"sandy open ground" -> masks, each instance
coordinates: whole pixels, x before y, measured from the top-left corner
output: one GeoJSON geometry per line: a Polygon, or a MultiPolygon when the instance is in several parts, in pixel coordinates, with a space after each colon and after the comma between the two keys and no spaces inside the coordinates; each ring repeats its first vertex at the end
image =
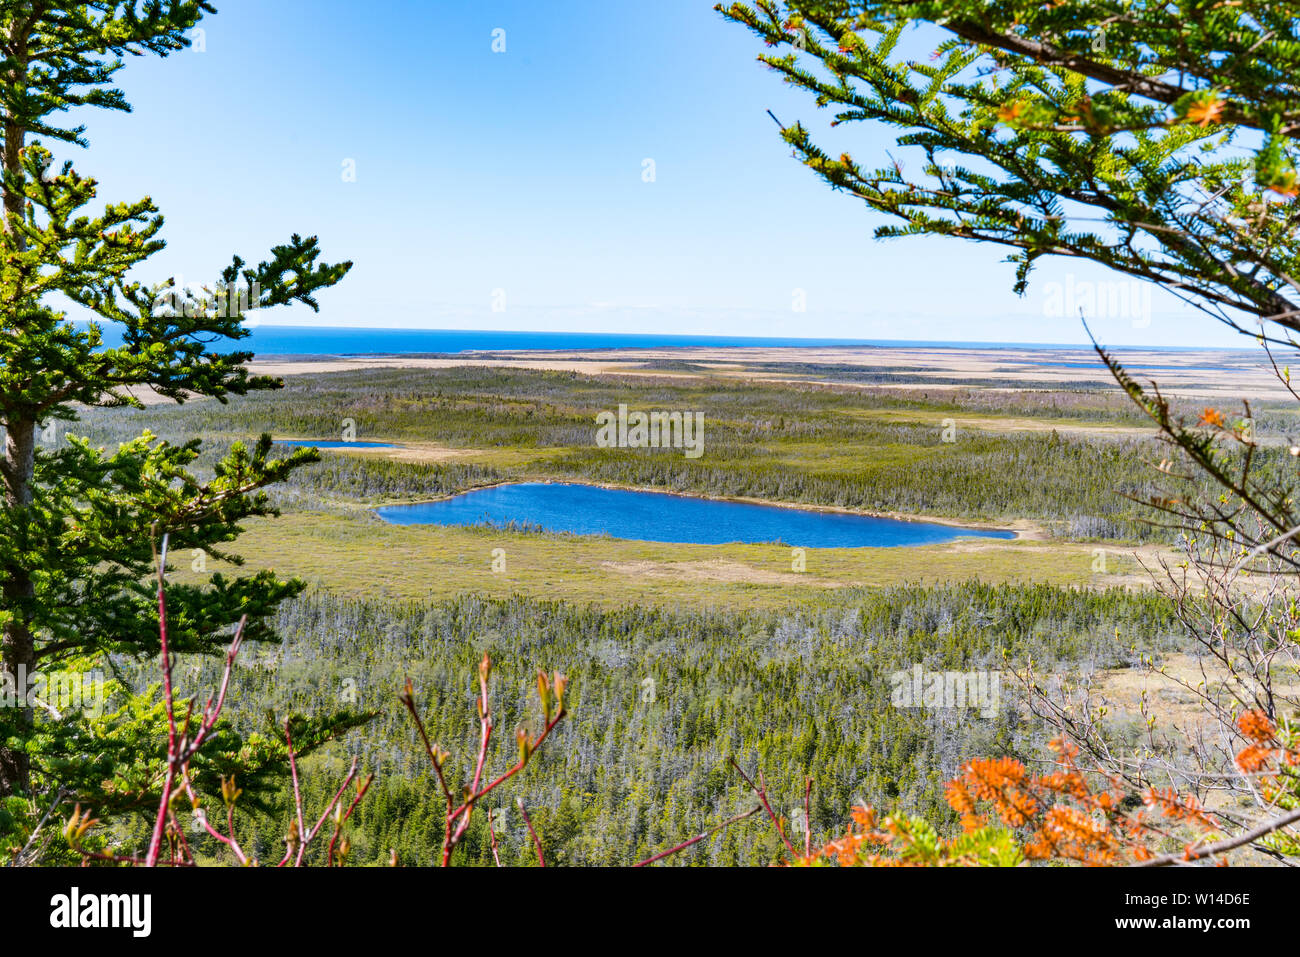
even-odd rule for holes
{"type": "MultiPolygon", "coordinates": [[[[887,387],[938,390],[972,387],[942,380],[975,380],[974,387],[995,389],[1115,387],[1113,380],[1094,352],[1078,349],[959,349],[932,347],[737,348],[692,347],[672,349],[636,349],[560,352],[468,353],[456,356],[373,355],[350,357],[271,357],[253,362],[250,368],[258,374],[281,376],[385,368],[436,369],[469,365],[570,371],[578,373],[690,377],[701,374],[782,380],[814,381],[874,388],[878,385],[851,382],[836,375],[835,365],[850,374],[876,370],[896,377],[887,387]],[[700,371],[652,368],[662,360],[700,365],[700,371]],[[807,373],[797,369],[773,370],[755,367],[776,363],[811,367],[807,373]]],[[[1141,383],[1155,378],[1165,393],[1220,402],[1234,399],[1283,400],[1288,396],[1259,350],[1198,350],[1175,352],[1136,348],[1117,350],[1118,357],[1141,383]]]]}
{"type": "MultiPolygon", "coordinates": [[[[565,371],[588,375],[614,375],[692,378],[702,375],[834,385],[865,389],[912,389],[928,394],[960,389],[1008,390],[1118,388],[1094,351],[1078,349],[962,349],[931,347],[744,348],[689,347],[672,349],[630,349],[586,351],[480,352],[448,356],[398,355],[267,357],[249,363],[252,373],[280,377],[389,368],[430,369],[475,366],[565,371]],[[864,372],[888,373],[890,380],[880,384],[854,380],[864,372]],[[661,362],[688,363],[699,369],[655,368],[661,362]]],[[[1291,398],[1270,367],[1264,354],[1257,350],[1197,350],[1177,352],[1132,348],[1115,352],[1139,383],[1158,382],[1164,394],[1222,404],[1239,400],[1286,401],[1291,398]]],[[[163,400],[146,389],[134,394],[148,405],[163,400]]],[[[1026,418],[1024,429],[1043,427],[1026,418]]]]}

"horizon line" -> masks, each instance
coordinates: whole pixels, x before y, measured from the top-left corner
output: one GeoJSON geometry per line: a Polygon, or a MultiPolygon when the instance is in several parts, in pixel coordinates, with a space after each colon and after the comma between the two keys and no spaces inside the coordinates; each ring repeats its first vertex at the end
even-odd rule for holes
{"type": "MultiPolygon", "coordinates": [[[[434,334],[439,333],[513,336],[600,337],[615,339],[691,340],[708,344],[724,345],[786,343],[785,348],[800,348],[789,343],[806,343],[811,347],[848,347],[861,346],[893,348],[1000,349],[1046,349],[1095,351],[1092,343],[1080,343],[978,339],[973,340],[860,338],[844,336],[754,336],[712,333],[618,332],[596,331],[403,326],[308,325],[296,323],[259,322],[246,328],[252,336],[261,330],[310,332],[434,334]]],[[[1189,346],[1147,343],[1123,343],[1113,348],[1179,351],[1249,351],[1251,346],[1208,345],[1189,346]]],[[[659,348],[693,348],[690,344],[675,346],[667,342],[659,348]]],[[[96,320],[70,319],[77,324],[88,324],[96,320]]],[[[524,351],[550,351],[543,347],[524,351]]]]}

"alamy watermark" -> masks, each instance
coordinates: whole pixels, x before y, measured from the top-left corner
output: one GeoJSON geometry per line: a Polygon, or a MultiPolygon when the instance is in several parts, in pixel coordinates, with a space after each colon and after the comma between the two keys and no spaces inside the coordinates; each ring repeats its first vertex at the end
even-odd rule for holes
{"type": "Polygon", "coordinates": [[[1045,316],[1055,318],[1076,318],[1081,314],[1087,319],[1129,319],[1135,329],[1150,327],[1152,316],[1152,283],[1135,280],[1077,281],[1072,273],[1066,275],[1065,282],[1047,282],[1044,286],[1043,312],[1045,316]]]}
{"type": "Polygon", "coordinates": [[[617,413],[606,410],[597,414],[596,446],[603,448],[670,448],[683,449],[687,459],[698,459],[704,452],[704,412],[658,411],[645,412],[629,411],[626,404],[619,404],[617,413]]]}
{"type": "Polygon", "coordinates": [[[25,664],[19,664],[15,674],[6,671],[0,672],[0,707],[15,708],[40,708],[60,716],[74,710],[84,710],[93,717],[101,716],[105,702],[105,675],[101,672],[43,674],[39,672],[28,673],[25,664]]]}
{"type": "Polygon", "coordinates": [[[188,317],[207,316],[239,318],[258,308],[263,297],[259,281],[254,281],[249,285],[218,283],[214,288],[208,287],[197,289],[186,285],[178,276],[171,284],[156,294],[153,305],[156,314],[188,317]]]}
{"type": "Polygon", "coordinates": [[[72,886],[68,894],[56,894],[50,898],[50,927],[57,929],[127,929],[136,938],[145,938],[151,935],[152,896],[147,893],[82,893],[78,886],[72,886]]]}
{"type": "Polygon", "coordinates": [[[944,672],[929,672],[917,663],[909,670],[893,672],[890,676],[892,705],[899,708],[950,709],[978,709],[985,718],[996,716],[1000,702],[1001,672],[979,670],[967,672],[948,671],[944,672]]]}

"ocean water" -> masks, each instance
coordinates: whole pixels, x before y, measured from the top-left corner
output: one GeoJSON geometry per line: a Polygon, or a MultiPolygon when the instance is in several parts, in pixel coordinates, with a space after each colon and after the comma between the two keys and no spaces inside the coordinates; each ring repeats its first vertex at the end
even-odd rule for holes
{"type": "MultiPolygon", "coordinates": [[[[219,341],[212,346],[219,351],[251,351],[260,356],[392,354],[408,355],[535,350],[587,351],[602,349],[697,347],[755,348],[855,346],[980,349],[1003,348],[1050,350],[1092,348],[1085,345],[1037,345],[1029,343],[809,338],[737,337],[730,336],[419,329],[271,326],[253,327],[251,336],[237,342],[219,341]]],[[[117,326],[104,326],[105,343],[110,346],[122,344],[117,326]]]]}
{"type": "Polygon", "coordinates": [[[945,543],[961,537],[1015,538],[1014,532],[977,529],[805,509],[721,501],[662,493],[610,489],[582,484],[550,483],[517,483],[472,491],[436,502],[381,507],[375,511],[383,520],[396,525],[455,525],[525,523],[553,531],[587,535],[606,534],[616,538],[655,542],[708,544],[781,542],[787,545],[819,548],[840,547],[885,547],[945,543]]]}

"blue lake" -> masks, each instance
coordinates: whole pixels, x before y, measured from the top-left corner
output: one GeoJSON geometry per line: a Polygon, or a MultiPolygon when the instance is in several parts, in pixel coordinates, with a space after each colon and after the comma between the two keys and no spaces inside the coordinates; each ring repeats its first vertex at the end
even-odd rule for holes
{"type": "Polygon", "coordinates": [[[942,543],[969,536],[1005,539],[1015,538],[1015,532],[964,528],[945,525],[794,508],[721,501],[661,493],[609,489],[579,484],[547,483],[518,483],[473,491],[435,502],[381,507],[375,510],[384,521],[400,525],[433,524],[440,525],[505,524],[511,522],[542,527],[548,531],[581,534],[607,534],[616,538],[657,542],[710,544],[780,542],[787,545],[819,548],[900,546],[942,543]]]}
{"type": "Polygon", "coordinates": [[[312,447],[321,449],[388,448],[397,448],[398,446],[391,443],[355,441],[319,440],[288,440],[281,439],[275,440],[277,444],[304,447],[312,447]]]}

